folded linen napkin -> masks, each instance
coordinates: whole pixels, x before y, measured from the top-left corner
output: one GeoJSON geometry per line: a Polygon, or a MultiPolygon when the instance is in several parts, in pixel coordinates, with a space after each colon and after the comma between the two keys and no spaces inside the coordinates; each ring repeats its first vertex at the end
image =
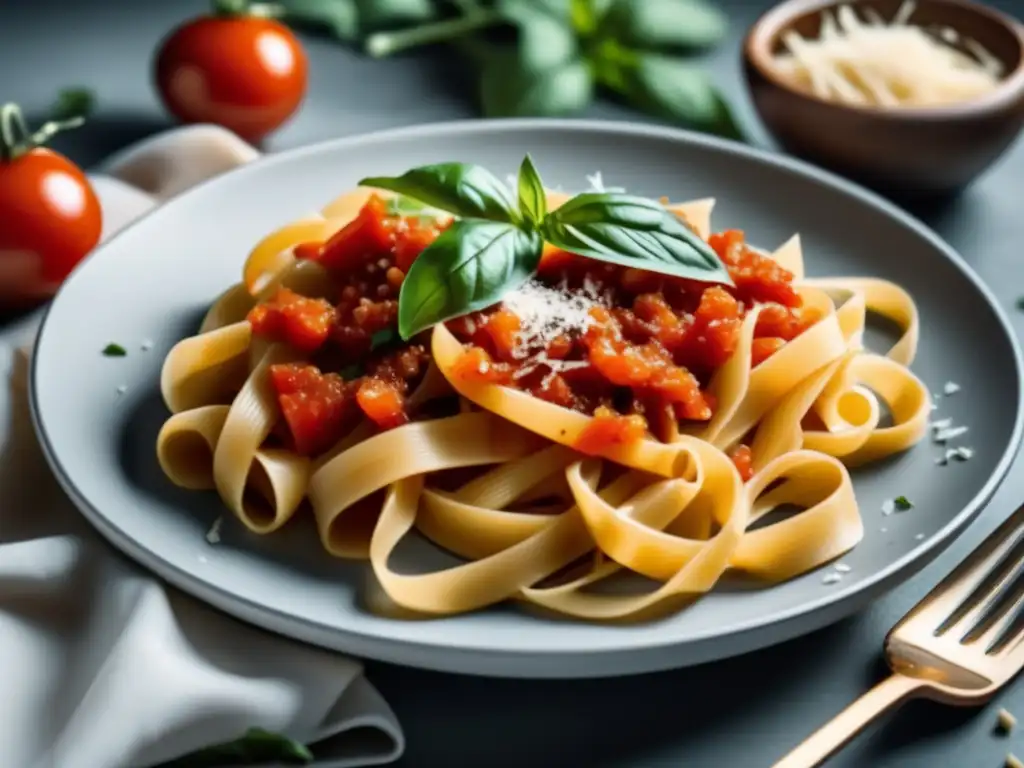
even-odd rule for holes
{"type": "MultiPolygon", "coordinates": [[[[250,728],[263,728],[312,746],[318,768],[383,764],[398,759],[404,748],[403,732],[388,705],[363,676],[360,662],[266,633],[206,607],[143,572],[114,551],[81,518],[49,472],[31,427],[26,400],[27,352],[21,346],[31,341],[36,322],[30,321],[17,331],[5,331],[0,361],[12,384],[0,390],[0,677],[2,765],[26,768],[147,768],[206,747],[235,740],[250,728]]],[[[103,205],[105,238],[167,198],[214,174],[257,157],[256,151],[228,132],[208,125],[170,131],[118,155],[92,180],[103,205]]]]}

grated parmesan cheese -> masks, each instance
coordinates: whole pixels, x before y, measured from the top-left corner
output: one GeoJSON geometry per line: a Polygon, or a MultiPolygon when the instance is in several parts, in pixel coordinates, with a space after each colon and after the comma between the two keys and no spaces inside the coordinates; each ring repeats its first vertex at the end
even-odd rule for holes
{"type": "Polygon", "coordinates": [[[822,584],[832,584],[837,583],[842,580],[842,573],[833,572],[825,575],[822,579],[822,584]]]}
{"type": "Polygon", "coordinates": [[[881,508],[882,513],[885,517],[893,514],[896,507],[894,499],[889,499],[884,501],[881,508]]]}
{"type": "Polygon", "coordinates": [[[933,442],[942,444],[947,442],[968,432],[968,427],[963,426],[957,427],[949,427],[937,429],[933,436],[933,442]]]}
{"type": "Polygon", "coordinates": [[[776,65],[783,76],[819,97],[847,104],[871,107],[933,106],[965,101],[979,97],[995,89],[1003,72],[1002,64],[978,43],[962,36],[950,28],[925,29],[908,23],[916,7],[912,0],[906,0],[888,24],[875,13],[864,13],[865,22],[849,5],[841,6],[834,12],[823,11],[818,39],[805,39],[791,29],[782,36],[787,52],[777,57],[776,65]]]}
{"type": "Polygon", "coordinates": [[[842,573],[848,573],[853,569],[847,564],[840,562],[841,563],[836,563],[834,567],[837,572],[842,573]]]}
{"type": "Polygon", "coordinates": [[[546,353],[547,344],[562,335],[574,337],[584,333],[593,321],[589,311],[602,302],[597,287],[587,280],[581,289],[569,289],[565,286],[555,287],[545,285],[535,280],[530,280],[517,290],[503,297],[503,307],[519,317],[520,327],[516,340],[517,347],[512,354],[526,363],[513,374],[518,378],[528,375],[540,366],[548,368],[551,374],[587,366],[588,362],[550,359],[546,353]]]}
{"type": "Polygon", "coordinates": [[[223,517],[218,517],[214,522],[206,535],[206,539],[209,544],[214,545],[219,544],[221,540],[221,527],[223,523],[223,517]]]}
{"type": "Polygon", "coordinates": [[[957,383],[952,381],[947,381],[944,386],[944,394],[948,396],[955,394],[960,391],[960,387],[957,383]]]}
{"type": "Polygon", "coordinates": [[[1005,735],[1009,734],[1016,727],[1017,721],[1015,716],[1005,708],[999,710],[997,717],[997,727],[1000,732],[1005,735]]]}

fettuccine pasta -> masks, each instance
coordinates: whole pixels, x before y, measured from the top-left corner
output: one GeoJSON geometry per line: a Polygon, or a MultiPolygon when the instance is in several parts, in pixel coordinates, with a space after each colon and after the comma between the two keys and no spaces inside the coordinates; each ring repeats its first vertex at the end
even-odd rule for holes
{"type": "MultiPolygon", "coordinates": [[[[735,287],[711,286],[599,263],[546,246],[536,277],[498,305],[443,322],[403,343],[394,331],[398,291],[412,261],[450,223],[447,215],[394,210],[390,195],[361,188],[327,205],[321,215],[281,227],[255,246],[240,280],[213,304],[197,335],[177,343],[166,359],[160,385],[171,415],[157,437],[158,460],[169,479],[184,488],[216,491],[232,514],[255,533],[270,534],[298,515],[313,515],[323,548],[337,557],[367,560],[375,578],[366,600],[372,609],[395,617],[441,616],[471,611],[508,600],[565,616],[598,621],[635,620],[666,614],[712,589],[727,570],[748,574],[770,585],[807,572],[842,555],[862,540],[863,526],[847,468],[906,450],[924,435],[930,408],[928,391],[910,371],[919,333],[916,305],[898,285],[870,278],[806,279],[798,236],[769,254],[754,250],[734,231],[711,233],[711,200],[665,205],[713,247],[729,268],[735,287]],[[391,554],[413,531],[460,558],[461,564],[435,573],[409,574],[391,569],[391,554]],[[883,355],[864,348],[865,318],[872,311],[900,326],[903,337],[883,355]],[[655,582],[643,593],[603,588],[614,577],[632,572],[655,582]],[[774,521],[767,515],[786,504],[802,511],[774,521]]],[[[548,193],[548,208],[562,204],[564,196],[548,193]]]]}

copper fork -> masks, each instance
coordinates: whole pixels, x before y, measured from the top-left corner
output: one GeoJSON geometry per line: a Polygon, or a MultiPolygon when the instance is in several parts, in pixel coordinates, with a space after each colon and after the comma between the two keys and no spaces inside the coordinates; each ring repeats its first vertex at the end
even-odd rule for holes
{"type": "Polygon", "coordinates": [[[1024,548],[1024,507],[1019,508],[889,632],[883,646],[892,675],[874,687],[779,761],[773,768],[810,768],[821,764],[858,734],[862,729],[891,708],[913,697],[924,697],[951,705],[976,706],[986,702],[1024,667],[1024,548]]]}

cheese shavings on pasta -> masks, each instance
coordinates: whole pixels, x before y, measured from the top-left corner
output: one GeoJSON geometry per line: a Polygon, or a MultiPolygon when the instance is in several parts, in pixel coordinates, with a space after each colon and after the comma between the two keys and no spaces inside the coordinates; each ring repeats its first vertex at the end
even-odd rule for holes
{"type": "Polygon", "coordinates": [[[841,6],[835,13],[823,12],[818,39],[808,39],[791,30],[781,36],[787,52],[776,57],[776,66],[784,77],[819,97],[851,105],[877,107],[927,107],[966,101],[985,95],[995,88],[1003,72],[1001,63],[977,42],[963,37],[947,26],[928,30],[909,23],[915,4],[909,0],[902,5],[894,18],[888,24],[870,9],[865,9],[863,21],[850,6],[841,6]]]}

